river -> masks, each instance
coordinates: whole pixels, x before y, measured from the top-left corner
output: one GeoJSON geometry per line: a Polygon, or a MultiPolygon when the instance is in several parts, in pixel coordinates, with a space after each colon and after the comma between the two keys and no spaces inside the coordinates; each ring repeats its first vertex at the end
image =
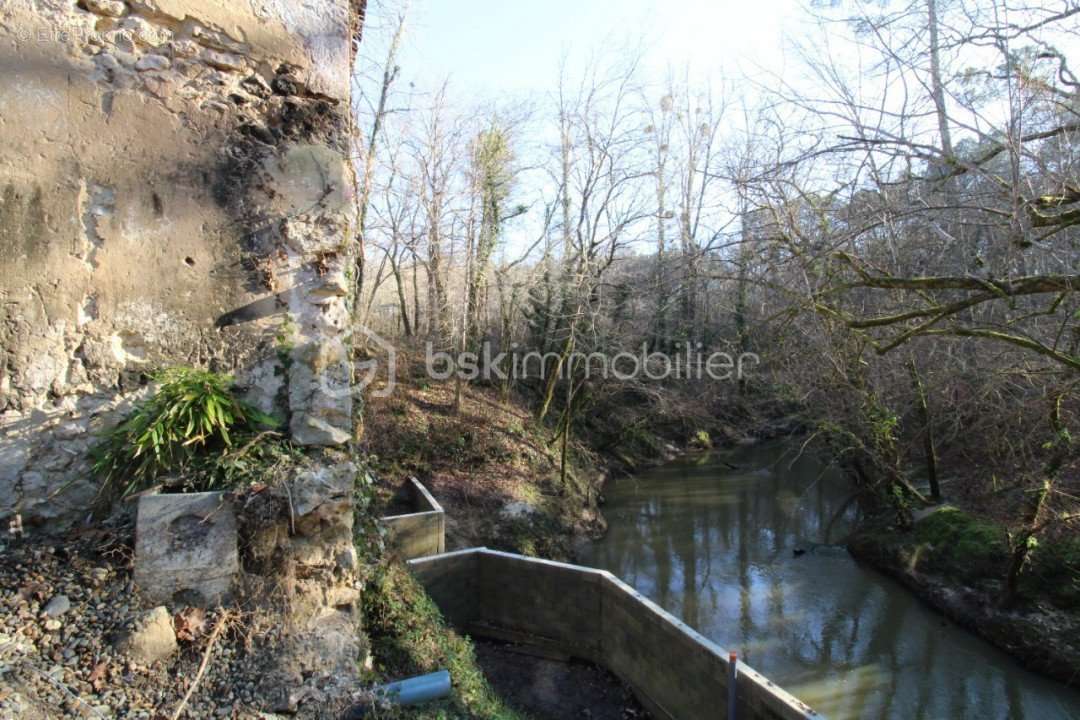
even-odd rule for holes
{"type": "MultiPolygon", "coordinates": [[[[580,550],[582,564],[608,569],[724,648],[737,650],[743,660],[832,720],[876,718],[917,719],[921,718],[1043,720],[1080,717],[1080,692],[1025,670],[1015,660],[931,610],[895,581],[854,561],[842,547],[814,547],[849,494],[840,477],[807,455],[798,456],[798,445],[769,444],[727,453],[690,457],[611,484],[606,490],[608,534],[580,550]],[[796,558],[794,549],[807,550],[796,558]]],[[[855,517],[851,509],[832,527],[832,537],[840,537],[855,517]]]]}

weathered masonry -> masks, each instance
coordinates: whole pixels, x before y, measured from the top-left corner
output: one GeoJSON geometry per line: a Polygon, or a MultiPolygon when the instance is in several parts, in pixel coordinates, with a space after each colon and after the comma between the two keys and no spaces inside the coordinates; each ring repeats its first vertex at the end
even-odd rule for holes
{"type": "MultiPolygon", "coordinates": [[[[270,709],[294,712],[302,698],[343,696],[355,688],[359,648],[357,560],[351,534],[356,468],[348,448],[354,432],[348,310],[355,218],[350,78],[365,0],[3,0],[0,4],[0,437],[0,522],[17,517],[28,533],[59,531],[84,520],[97,491],[86,457],[96,432],[117,422],[133,401],[147,393],[150,370],[188,364],[234,375],[252,404],[279,418],[293,441],[310,449],[289,479],[263,496],[269,520],[248,533],[238,579],[223,572],[220,593],[237,583],[277,618],[272,631],[259,639],[259,654],[269,662],[259,693],[270,709]]],[[[166,603],[174,588],[140,576],[141,591],[166,603]]],[[[158,568],[173,569],[173,558],[159,555],[158,568]]]]}
{"type": "MultiPolygon", "coordinates": [[[[608,668],[628,684],[646,707],[657,717],[678,720],[728,717],[728,659],[721,649],[608,572],[477,548],[412,560],[408,565],[449,620],[470,634],[538,646],[593,662],[608,668]]],[[[740,720],[808,720],[822,717],[748,666],[738,665],[736,717],[740,720]]]]}
{"type": "Polygon", "coordinates": [[[364,0],[5,0],[0,5],[0,313],[0,518],[20,513],[26,528],[60,529],[83,516],[95,490],[87,471],[86,452],[95,431],[110,424],[143,388],[146,370],[168,365],[198,365],[235,374],[255,404],[285,420],[295,441],[312,446],[335,446],[350,440],[353,426],[347,322],[349,243],[354,230],[349,93],[354,43],[359,31],[364,0]]]}

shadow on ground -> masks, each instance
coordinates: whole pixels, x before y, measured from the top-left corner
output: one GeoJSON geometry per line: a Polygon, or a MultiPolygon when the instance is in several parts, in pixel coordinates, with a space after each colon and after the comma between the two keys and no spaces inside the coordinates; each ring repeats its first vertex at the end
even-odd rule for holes
{"type": "Polygon", "coordinates": [[[573,660],[565,662],[529,654],[526,648],[498,642],[474,640],[477,661],[493,689],[504,703],[536,720],[568,720],[587,717],[592,720],[643,720],[650,717],[633,696],[629,688],[608,671],[592,664],[573,660]]]}

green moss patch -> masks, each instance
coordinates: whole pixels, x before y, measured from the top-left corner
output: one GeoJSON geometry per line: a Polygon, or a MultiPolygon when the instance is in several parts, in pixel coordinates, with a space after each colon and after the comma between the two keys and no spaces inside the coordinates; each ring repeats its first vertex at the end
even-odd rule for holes
{"type": "Polygon", "coordinates": [[[983,578],[1002,578],[1008,559],[1007,539],[1004,528],[992,522],[972,516],[954,507],[946,506],[933,512],[916,523],[914,530],[916,569],[957,578],[973,584],[983,578]]]}
{"type": "MultiPolygon", "coordinates": [[[[992,521],[972,515],[952,506],[942,506],[917,521],[912,532],[900,532],[891,528],[871,528],[860,533],[851,540],[853,553],[880,565],[939,576],[947,581],[970,587],[977,587],[1003,583],[1009,563],[1007,535],[1004,527],[992,521]]],[[[1029,560],[1020,578],[1020,596],[1028,602],[1047,602],[1066,611],[1080,611],[1080,536],[1042,539],[1029,555],[1029,560]]]]}
{"type": "Polygon", "coordinates": [[[713,446],[712,438],[708,432],[704,430],[698,430],[693,436],[690,441],[690,446],[695,448],[704,450],[711,449],[713,446]]]}

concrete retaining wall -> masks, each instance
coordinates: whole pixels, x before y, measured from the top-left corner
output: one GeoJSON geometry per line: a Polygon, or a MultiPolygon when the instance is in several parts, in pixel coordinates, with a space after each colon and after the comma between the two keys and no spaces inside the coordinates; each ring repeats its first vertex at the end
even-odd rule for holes
{"type": "MultiPolygon", "coordinates": [[[[656,717],[683,720],[727,718],[727,653],[607,571],[542,560],[479,548],[412,560],[408,564],[450,622],[473,634],[535,645],[607,667],[631,687],[640,700],[656,717]]],[[[744,664],[739,663],[737,719],[791,720],[812,718],[820,720],[821,716],[744,664]]]]}
{"type": "Polygon", "coordinates": [[[404,489],[412,505],[416,512],[381,517],[380,522],[387,530],[387,544],[392,554],[405,560],[443,553],[445,549],[445,514],[443,509],[423,485],[414,478],[409,478],[404,489]]]}

